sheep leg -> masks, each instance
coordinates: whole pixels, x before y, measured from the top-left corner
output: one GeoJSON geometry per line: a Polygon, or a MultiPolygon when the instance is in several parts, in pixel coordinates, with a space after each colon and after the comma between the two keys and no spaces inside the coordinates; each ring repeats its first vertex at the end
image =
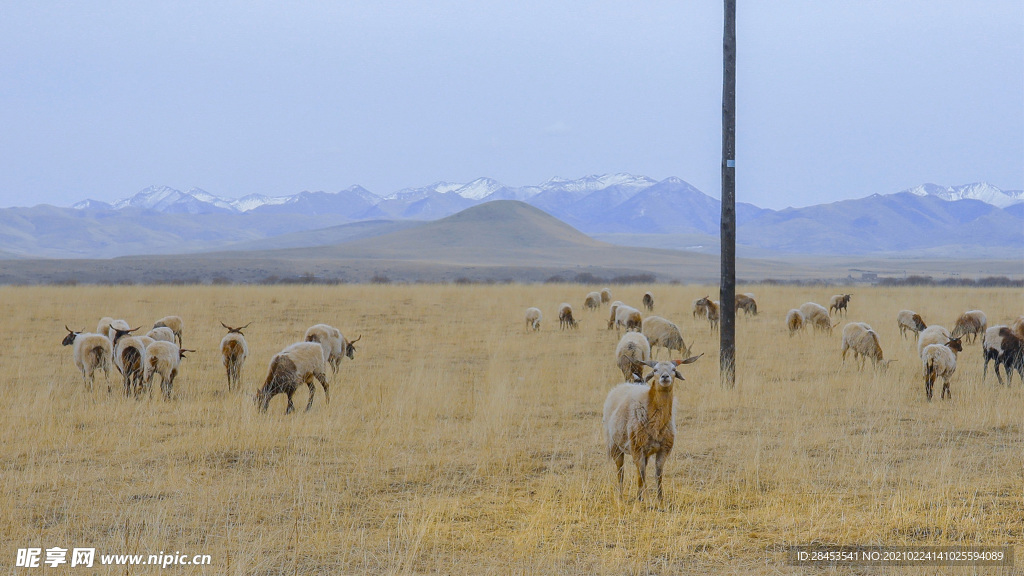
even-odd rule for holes
{"type": "Polygon", "coordinates": [[[637,469],[638,479],[638,501],[643,501],[643,492],[645,484],[646,469],[648,456],[646,454],[634,453],[633,457],[635,465],[637,469]]]}
{"type": "Polygon", "coordinates": [[[952,396],[950,388],[950,383],[948,378],[944,377],[944,383],[941,396],[942,399],[946,399],[947,395],[951,400],[952,396]]]}
{"type": "Polygon", "coordinates": [[[313,374],[321,385],[324,391],[326,404],[330,404],[329,384],[325,373],[318,372],[313,374]]]}
{"type": "Polygon", "coordinates": [[[617,467],[617,474],[618,494],[621,501],[623,498],[624,470],[624,453],[620,451],[614,455],[614,461],[617,467]]]}
{"type": "Polygon", "coordinates": [[[286,410],[286,415],[291,413],[295,410],[292,396],[294,392],[294,388],[293,390],[287,393],[288,404],[286,410]]]}
{"type": "Polygon", "coordinates": [[[307,405],[305,411],[308,412],[311,408],[313,404],[315,393],[315,383],[311,377],[306,380],[309,391],[309,396],[307,405]]]}
{"type": "MultiPolygon", "coordinates": [[[[994,363],[995,364],[994,369],[998,381],[1000,385],[1003,385],[1002,377],[999,370],[1000,364],[1000,360],[997,358],[994,363]]],[[[1008,368],[1006,369],[1008,381],[1010,377],[1010,372],[1008,368]]],[[[986,359],[985,367],[985,371],[987,371],[988,360],[986,359]]],[[[983,382],[984,380],[984,370],[983,372],[983,382]]]]}
{"type": "Polygon", "coordinates": [[[165,383],[163,377],[161,377],[161,387],[164,394],[164,398],[167,400],[170,400],[172,392],[173,386],[173,382],[177,374],[177,369],[171,370],[170,376],[165,383]],[[163,385],[166,384],[166,387],[163,385]]]}
{"type": "Polygon", "coordinates": [[[655,468],[657,491],[659,502],[663,501],[662,479],[663,473],[663,469],[667,456],[667,452],[659,451],[655,456],[655,468]]]}

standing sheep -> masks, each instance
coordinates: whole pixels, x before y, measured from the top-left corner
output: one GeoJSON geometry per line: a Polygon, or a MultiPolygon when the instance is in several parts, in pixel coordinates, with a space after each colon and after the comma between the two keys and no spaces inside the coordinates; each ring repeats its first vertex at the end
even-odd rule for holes
{"type": "Polygon", "coordinates": [[[945,344],[951,337],[950,332],[942,326],[938,325],[932,325],[921,331],[918,336],[918,342],[917,346],[919,358],[925,347],[932,344],[945,344]]]}
{"type": "Polygon", "coordinates": [[[736,294],[735,298],[736,308],[737,311],[742,310],[747,314],[757,316],[757,304],[753,294],[749,293],[745,293],[743,294],[736,294]]]}
{"type": "Polygon", "coordinates": [[[146,347],[146,358],[144,372],[145,387],[150,391],[152,397],[152,385],[154,375],[159,374],[161,378],[161,389],[163,397],[168,401],[171,397],[174,379],[177,377],[180,360],[186,357],[185,352],[194,352],[195,350],[180,349],[176,343],[164,341],[154,341],[146,347]]]}
{"type": "Polygon", "coordinates": [[[990,360],[995,360],[995,373],[1000,385],[1003,384],[999,369],[1001,363],[1004,367],[1007,374],[1007,385],[1012,384],[1012,371],[1016,369],[1024,384],[1024,339],[1020,338],[1010,327],[1000,325],[988,328],[983,336],[982,348],[984,360],[983,375],[983,382],[987,375],[987,368],[990,360]]]}
{"type": "Polygon", "coordinates": [[[927,327],[922,318],[918,313],[910,310],[900,310],[897,316],[897,321],[901,334],[905,340],[907,331],[915,333],[915,337],[923,330],[927,327]]]}
{"type": "Polygon", "coordinates": [[[937,378],[941,376],[944,382],[941,398],[945,399],[947,395],[951,398],[950,379],[956,370],[957,352],[962,351],[961,338],[949,338],[945,344],[931,344],[925,347],[921,355],[924,368],[925,386],[927,399],[931,402],[934,384],[937,378]]]}
{"type": "Polygon", "coordinates": [[[609,288],[603,288],[600,292],[601,302],[606,303],[611,301],[612,296],[611,292],[609,288]]]}
{"type": "Polygon", "coordinates": [[[308,386],[309,396],[306,411],[311,409],[315,393],[315,381],[319,381],[324,390],[327,404],[329,404],[329,384],[326,377],[326,363],[322,346],[315,342],[299,342],[289,346],[274,356],[271,360],[264,386],[256,395],[256,404],[260,412],[266,412],[271,398],[281,392],[287,395],[288,403],[285,414],[290,414],[294,409],[292,397],[298,386],[304,383],[308,386]]]}
{"type": "Polygon", "coordinates": [[[987,319],[985,314],[979,310],[969,310],[960,315],[956,321],[951,335],[954,337],[963,336],[971,336],[971,343],[975,342],[980,334],[984,334],[987,328],[987,319]]]}
{"type": "Polygon", "coordinates": [[[685,343],[678,326],[664,318],[657,316],[650,316],[642,320],[642,332],[649,342],[652,349],[659,346],[665,348],[670,352],[674,350],[679,352],[679,354],[685,356],[689,355],[689,348],[685,343]]]}
{"type": "Polygon", "coordinates": [[[587,310],[596,310],[600,308],[602,302],[601,298],[601,294],[597,292],[591,292],[586,295],[584,303],[584,308],[587,310]]]}
{"type": "Polygon", "coordinates": [[[558,318],[559,316],[560,329],[571,328],[573,329],[578,328],[578,322],[574,320],[571,304],[566,303],[562,303],[559,308],[558,318]]]}
{"type": "Polygon", "coordinates": [[[339,330],[327,324],[317,324],[306,330],[303,341],[321,343],[326,356],[325,360],[330,364],[334,375],[339,369],[343,356],[354,360],[355,343],[361,339],[361,335],[351,342],[347,340],[339,330]]]}
{"type": "Polygon", "coordinates": [[[797,332],[802,330],[804,326],[804,315],[797,309],[792,309],[787,312],[786,321],[790,337],[792,337],[797,332]]]}
{"type": "Polygon", "coordinates": [[[884,360],[878,336],[868,324],[860,322],[851,322],[844,326],[842,338],[842,360],[844,364],[847,352],[852,349],[854,356],[854,360],[860,358],[860,369],[862,370],[867,358],[871,359],[875,368],[880,365],[884,371],[893,360],[884,360]]]}
{"type": "Polygon", "coordinates": [[[233,328],[221,322],[221,325],[229,331],[221,340],[220,347],[222,354],[222,362],[226,369],[229,391],[240,385],[241,372],[249,353],[248,347],[242,331],[249,326],[251,322],[242,327],[233,328]]]}
{"type": "Polygon", "coordinates": [[[531,307],[526,310],[525,315],[526,327],[527,331],[533,330],[534,331],[539,331],[542,318],[542,314],[539,308],[531,307]]]}
{"type": "Polygon", "coordinates": [[[718,329],[720,316],[719,311],[719,303],[716,301],[711,301],[708,296],[706,296],[696,302],[695,307],[704,310],[705,315],[709,322],[711,331],[713,332],[718,329]]]}
{"type": "Polygon", "coordinates": [[[628,381],[642,382],[642,374],[644,363],[651,360],[651,347],[647,338],[640,332],[627,332],[620,340],[615,351],[617,365],[622,372],[624,378],[628,381]]]}
{"type": "Polygon", "coordinates": [[[830,300],[829,314],[830,316],[833,310],[838,314],[841,310],[845,316],[847,310],[847,306],[852,297],[852,294],[842,294],[840,295],[833,295],[830,300]]]}
{"type": "Polygon", "coordinates": [[[642,326],[642,316],[638,309],[622,304],[612,307],[612,318],[609,322],[607,329],[615,328],[618,333],[619,327],[624,327],[626,331],[640,331],[642,326]]]}
{"type": "Polygon", "coordinates": [[[813,302],[808,302],[801,305],[799,309],[804,318],[805,323],[809,324],[814,327],[816,331],[824,331],[831,334],[832,330],[838,323],[832,324],[829,313],[823,306],[813,302]]]}
{"type": "Polygon", "coordinates": [[[642,303],[647,311],[654,311],[654,301],[653,296],[650,291],[645,293],[642,299],[642,303]]]}
{"type": "Polygon", "coordinates": [[[631,455],[637,469],[638,479],[638,499],[642,501],[648,457],[655,456],[655,474],[659,501],[663,500],[662,479],[664,464],[673,447],[676,428],[673,413],[673,379],[685,380],[676,368],[682,364],[690,364],[701,356],[694,356],[681,361],[659,362],[645,362],[653,371],[644,379],[650,383],[639,385],[628,383],[621,384],[610,390],[604,405],[602,423],[609,457],[613,460],[617,468],[618,494],[622,499],[624,474],[623,467],[625,454],[631,455]]]}
{"type": "Polygon", "coordinates": [[[114,328],[111,324],[111,330],[113,345],[113,362],[123,377],[123,382],[126,396],[133,394],[137,396],[141,393],[143,387],[146,353],[146,347],[153,341],[146,337],[139,337],[131,336],[131,333],[137,331],[140,327],[125,329],[114,328]]]}
{"type": "Polygon", "coordinates": [[[91,392],[93,388],[95,373],[98,369],[103,371],[108,381],[108,393],[109,391],[109,377],[112,354],[112,345],[110,339],[101,334],[78,332],[74,332],[65,325],[68,335],[61,341],[64,346],[73,345],[73,355],[75,364],[82,373],[86,389],[91,392]]]}
{"type": "Polygon", "coordinates": [[[153,328],[167,327],[172,330],[176,338],[178,345],[182,346],[183,321],[179,316],[175,316],[165,316],[154,323],[153,328]]]}

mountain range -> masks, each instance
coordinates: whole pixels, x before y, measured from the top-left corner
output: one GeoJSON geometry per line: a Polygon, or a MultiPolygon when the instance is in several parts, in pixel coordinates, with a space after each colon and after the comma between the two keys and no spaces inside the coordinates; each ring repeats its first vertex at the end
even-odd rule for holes
{"type": "MultiPolygon", "coordinates": [[[[105,258],[125,255],[187,253],[250,247],[265,249],[318,245],[343,238],[349,240],[375,235],[378,221],[393,230],[449,216],[473,206],[497,200],[518,200],[534,206],[588,235],[623,244],[683,248],[696,244],[714,247],[719,231],[720,202],[675,176],[660,181],[629,174],[609,174],[572,180],[555,178],[536,186],[510,187],[485,177],[465,184],[442,182],[380,196],[358,185],[336,192],[302,192],[289,196],[248,195],[237,199],[223,198],[197,188],[182,191],[164,186],[148,188],[112,204],[88,199],[67,208],[48,206],[0,209],[0,258],[25,257],[76,258],[105,258]]],[[[985,183],[948,187],[926,184],[900,192],[800,208],[768,209],[737,202],[737,240],[741,250],[758,250],[773,254],[947,254],[1007,257],[1024,253],[1024,190],[1005,191],[985,183]]]]}

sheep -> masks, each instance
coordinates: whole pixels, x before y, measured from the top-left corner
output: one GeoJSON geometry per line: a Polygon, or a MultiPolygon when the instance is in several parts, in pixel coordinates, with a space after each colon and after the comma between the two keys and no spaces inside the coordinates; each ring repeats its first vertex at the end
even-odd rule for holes
{"type": "Polygon", "coordinates": [[[643,363],[651,360],[651,347],[647,338],[640,332],[626,332],[620,340],[616,348],[615,354],[617,365],[622,372],[624,378],[628,381],[642,382],[643,363]]]}
{"type": "Polygon", "coordinates": [[[303,341],[320,343],[323,347],[326,356],[325,360],[330,364],[334,375],[339,369],[342,359],[346,356],[353,360],[355,349],[354,344],[361,339],[361,335],[351,342],[347,340],[339,330],[327,324],[317,324],[306,330],[303,341]]]}
{"type": "Polygon", "coordinates": [[[146,347],[146,359],[144,369],[144,378],[145,386],[152,396],[152,384],[154,375],[158,373],[161,377],[161,390],[165,399],[170,400],[174,380],[178,373],[178,369],[181,359],[186,357],[186,352],[194,352],[195,350],[180,349],[175,342],[161,341],[154,341],[146,347]]]}
{"type": "Polygon", "coordinates": [[[735,298],[736,308],[737,311],[742,310],[747,314],[757,316],[757,304],[753,294],[749,293],[745,293],[743,294],[736,294],[735,298]]]}
{"type": "Polygon", "coordinates": [[[609,457],[613,460],[617,468],[618,494],[621,500],[623,492],[623,467],[625,454],[630,454],[637,468],[638,480],[638,499],[642,501],[648,457],[654,456],[658,499],[663,501],[662,478],[664,464],[673,447],[675,432],[675,424],[673,414],[673,379],[685,380],[677,369],[679,365],[693,363],[701,356],[693,356],[686,359],[654,363],[650,361],[643,363],[654,370],[644,379],[650,384],[623,383],[617,386],[609,392],[604,405],[602,423],[609,457]]]}
{"type": "Polygon", "coordinates": [[[900,310],[897,316],[897,323],[901,333],[905,340],[907,331],[915,333],[915,337],[923,330],[928,327],[919,314],[910,310],[900,310]]]}
{"type": "Polygon", "coordinates": [[[322,346],[315,342],[298,342],[287,347],[273,357],[269,365],[268,373],[263,387],[258,391],[255,399],[259,412],[265,413],[273,396],[280,393],[287,394],[288,402],[285,414],[289,414],[294,411],[292,397],[299,385],[305,383],[309,389],[309,397],[306,409],[307,413],[312,408],[315,392],[315,380],[319,382],[323,388],[327,404],[330,404],[329,387],[325,372],[327,364],[322,346]]]}
{"type": "Polygon", "coordinates": [[[838,316],[841,310],[845,316],[847,310],[847,306],[852,297],[852,294],[841,294],[839,295],[833,295],[830,299],[829,316],[834,309],[838,316]]]}
{"type": "Polygon", "coordinates": [[[172,330],[179,346],[183,346],[182,340],[183,324],[183,320],[178,316],[165,316],[154,323],[153,328],[166,327],[172,330]]]}
{"type": "Polygon", "coordinates": [[[929,344],[923,350],[921,356],[924,367],[925,387],[927,399],[931,402],[934,384],[937,377],[942,376],[944,383],[940,398],[945,399],[947,395],[952,398],[949,381],[956,369],[957,352],[962,351],[961,338],[948,338],[946,344],[929,344]]]}
{"type": "Polygon", "coordinates": [[[831,334],[832,330],[838,323],[832,324],[829,313],[823,306],[813,302],[806,302],[800,306],[799,311],[803,315],[805,323],[814,327],[816,331],[825,331],[831,334]]]}
{"type": "Polygon", "coordinates": [[[132,337],[131,333],[137,331],[140,327],[132,329],[121,329],[115,328],[111,324],[111,329],[113,344],[113,362],[123,377],[123,382],[126,396],[133,393],[137,396],[142,391],[147,342],[143,342],[143,337],[132,337]]]}
{"type": "Polygon", "coordinates": [[[705,317],[707,316],[707,306],[706,308],[707,297],[703,297],[694,300],[692,306],[692,314],[693,318],[697,318],[698,316],[705,317]]]}
{"type": "Polygon", "coordinates": [[[612,294],[609,288],[603,288],[600,292],[601,302],[606,303],[611,301],[612,294]]]}
{"type": "Polygon", "coordinates": [[[708,295],[697,301],[695,304],[695,308],[699,307],[703,310],[705,315],[709,322],[711,331],[713,332],[718,328],[720,316],[719,309],[719,302],[710,300],[708,295]]]}
{"type": "Polygon", "coordinates": [[[105,336],[112,341],[113,337],[111,333],[111,326],[115,329],[129,329],[129,324],[124,319],[114,319],[110,317],[104,317],[99,320],[96,332],[105,336]]]}
{"type": "Polygon", "coordinates": [[[984,334],[987,328],[987,319],[984,313],[979,310],[969,310],[960,315],[956,321],[951,336],[955,337],[962,336],[971,336],[971,342],[975,342],[979,334],[984,334]]]}
{"type": "Polygon", "coordinates": [[[156,341],[176,342],[176,337],[173,331],[167,327],[158,327],[150,330],[146,335],[156,341]]]}
{"type": "Polygon", "coordinates": [[[526,310],[525,315],[526,327],[527,331],[533,330],[534,331],[539,331],[542,318],[542,314],[539,308],[531,307],[526,310]]]}
{"type": "Polygon", "coordinates": [[[572,308],[570,304],[566,303],[561,303],[558,314],[560,325],[560,329],[571,328],[573,329],[578,328],[578,323],[573,317],[572,308]]]}
{"type": "Polygon", "coordinates": [[[786,321],[790,337],[792,337],[797,332],[802,330],[804,326],[804,317],[799,309],[792,309],[787,312],[786,321]]]}
{"type": "Polygon", "coordinates": [[[950,332],[942,326],[938,325],[932,325],[921,331],[918,335],[918,342],[917,346],[918,352],[918,356],[921,356],[925,347],[932,344],[945,344],[951,336],[950,332]]]}
{"type": "Polygon", "coordinates": [[[616,300],[610,304],[609,312],[609,316],[608,329],[610,330],[614,324],[617,312],[617,308],[624,304],[620,301],[616,300]]]}
{"type": "Polygon", "coordinates": [[[226,369],[229,391],[240,384],[241,372],[249,353],[248,347],[242,331],[249,326],[251,322],[242,327],[233,328],[221,322],[221,325],[229,331],[222,339],[220,345],[222,356],[222,362],[226,369]]]}
{"type": "Polygon", "coordinates": [[[871,358],[874,368],[880,366],[884,371],[893,360],[883,360],[883,354],[877,334],[868,324],[860,322],[851,322],[844,326],[842,338],[842,360],[844,364],[847,352],[852,349],[855,360],[860,357],[860,369],[862,370],[867,358],[871,358]]]}
{"type": "Polygon", "coordinates": [[[110,366],[112,355],[112,345],[110,339],[102,334],[79,332],[73,331],[65,325],[68,335],[63,338],[62,345],[66,346],[72,345],[75,364],[82,373],[86,389],[91,392],[93,388],[96,370],[102,370],[109,382],[110,366]]]}
{"type": "Polygon", "coordinates": [[[642,316],[638,309],[622,304],[612,307],[612,317],[609,322],[607,329],[615,328],[618,333],[619,327],[624,327],[626,331],[640,331],[642,326],[642,316]]]}
{"type": "Polygon", "coordinates": [[[1017,317],[1010,325],[1009,327],[1014,334],[1019,338],[1024,339],[1024,315],[1017,317]]]}
{"type": "Polygon", "coordinates": [[[987,375],[988,364],[990,360],[995,360],[995,373],[1000,385],[1004,384],[998,368],[1002,363],[1007,373],[1007,385],[1012,384],[1012,371],[1017,370],[1024,384],[1024,340],[1009,327],[1000,325],[988,328],[983,337],[982,348],[984,360],[983,377],[983,383],[987,375]]]}
{"type": "Polygon", "coordinates": [[[645,292],[642,299],[642,303],[647,311],[654,311],[654,302],[653,295],[649,292],[645,292]]]}
{"type": "Polygon", "coordinates": [[[684,356],[689,355],[690,348],[686,345],[682,337],[681,332],[677,325],[659,316],[650,316],[643,319],[641,330],[643,334],[649,342],[652,348],[659,346],[665,348],[669,351],[675,350],[684,356]]]}
{"type": "Polygon", "coordinates": [[[596,310],[600,308],[602,302],[601,298],[601,294],[598,292],[591,292],[586,295],[584,303],[584,308],[587,310],[596,310]]]}

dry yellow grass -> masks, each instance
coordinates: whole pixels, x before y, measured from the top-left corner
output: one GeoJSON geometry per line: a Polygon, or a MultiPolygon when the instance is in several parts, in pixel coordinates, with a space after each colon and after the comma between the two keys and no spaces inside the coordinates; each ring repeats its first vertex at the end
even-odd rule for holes
{"type": "Polygon", "coordinates": [[[895,312],[912,307],[930,323],[949,325],[966,308],[982,308],[994,325],[1024,312],[1024,298],[1016,289],[854,289],[848,319],[868,322],[879,332],[886,357],[899,359],[885,375],[839,363],[841,324],[830,337],[807,332],[789,339],[784,322],[785,311],[810,299],[826,305],[832,289],[753,286],[762,314],[738,319],[738,389],[725,391],[718,384],[717,337],[689,314],[691,300],[717,290],[707,286],[613,286],[614,297],[638,307],[645,289],[655,294],[657,313],[678,323],[701,360],[683,369],[687,381],[676,386],[677,439],[666,466],[665,501],[636,503],[633,467],[627,463],[627,501],[614,500],[614,469],[604,452],[600,423],[604,396],[621,377],[612,357],[617,337],[604,329],[607,311],[586,312],[581,303],[590,286],[447,286],[442,285],[309,287],[96,287],[0,288],[0,417],[5,425],[0,451],[0,530],[5,535],[0,564],[12,567],[18,547],[86,546],[110,553],[188,552],[212,555],[207,574],[573,574],[800,573],[784,564],[784,547],[815,541],[842,544],[1014,544],[1019,558],[1024,531],[1024,397],[1019,380],[1010,389],[982,381],[980,344],[966,346],[952,386],[953,400],[926,402],[913,342],[899,338],[895,312]],[[172,401],[127,399],[107,392],[101,376],[95,392],[87,393],[68,349],[60,346],[64,325],[93,330],[100,315],[113,315],[147,327],[167,313],[185,318],[184,344],[199,351],[183,361],[172,401]],[[285,417],[282,395],[260,416],[251,401],[271,356],[319,321],[333,324],[349,335],[363,334],[355,361],[344,360],[328,406],[319,392],[312,411],[304,414],[305,389],[296,394],[297,413],[285,417]],[[222,321],[235,326],[253,321],[246,334],[252,353],[243,373],[244,393],[228,393],[218,351],[222,321]],[[558,331],[556,308],[561,301],[573,303],[582,326],[576,331],[558,331]],[[527,306],[539,306],[546,315],[540,333],[526,333],[522,315],[527,306]]]}

